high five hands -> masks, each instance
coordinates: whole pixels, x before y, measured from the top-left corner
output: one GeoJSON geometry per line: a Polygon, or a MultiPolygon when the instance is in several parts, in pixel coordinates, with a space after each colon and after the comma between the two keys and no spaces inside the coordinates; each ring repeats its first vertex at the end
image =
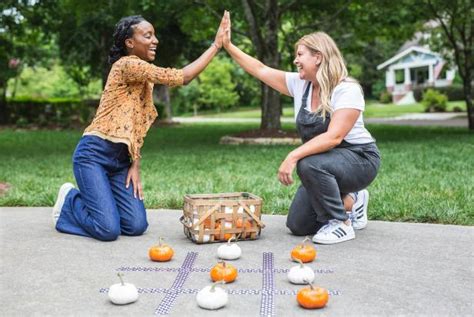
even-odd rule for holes
{"type": "Polygon", "coordinates": [[[231,36],[230,31],[231,27],[230,16],[229,11],[225,10],[222,18],[217,32],[215,37],[214,44],[218,49],[222,48],[222,46],[226,47],[230,44],[230,40],[231,36]]]}

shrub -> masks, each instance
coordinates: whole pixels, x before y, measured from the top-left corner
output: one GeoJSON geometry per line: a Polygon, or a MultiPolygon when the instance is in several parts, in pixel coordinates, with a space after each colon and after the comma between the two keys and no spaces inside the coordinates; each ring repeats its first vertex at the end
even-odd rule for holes
{"type": "Polygon", "coordinates": [[[387,104],[392,102],[392,96],[390,92],[386,91],[380,94],[379,101],[382,103],[387,104]]]}
{"type": "Polygon", "coordinates": [[[458,84],[453,84],[453,85],[445,87],[432,87],[428,88],[424,87],[418,87],[413,89],[413,91],[414,97],[417,102],[421,101],[424,93],[429,89],[435,90],[443,94],[447,95],[449,101],[457,101],[464,100],[464,93],[463,86],[458,84]]]}
{"type": "Polygon", "coordinates": [[[8,113],[10,113],[9,122],[21,126],[25,126],[29,124],[34,124],[42,126],[46,126],[49,124],[59,125],[63,127],[67,127],[73,125],[85,125],[90,121],[95,112],[97,106],[99,102],[96,100],[85,100],[61,98],[39,99],[22,97],[18,98],[7,100],[8,113]]]}
{"type": "Polygon", "coordinates": [[[432,89],[428,89],[423,95],[422,101],[421,101],[424,107],[426,112],[443,112],[446,110],[447,104],[448,99],[446,95],[442,94],[437,91],[432,89]]]}
{"type": "Polygon", "coordinates": [[[190,112],[194,110],[222,110],[231,108],[237,105],[239,100],[239,96],[236,91],[236,83],[232,80],[232,75],[236,67],[228,58],[222,57],[214,58],[214,60],[198,78],[185,87],[179,88],[173,96],[172,100],[173,104],[173,108],[177,114],[185,112],[190,112]]]}

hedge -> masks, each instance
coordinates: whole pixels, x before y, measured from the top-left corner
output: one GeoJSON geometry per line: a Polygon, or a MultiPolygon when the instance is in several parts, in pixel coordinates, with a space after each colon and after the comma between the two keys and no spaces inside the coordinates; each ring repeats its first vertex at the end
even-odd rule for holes
{"type": "Polygon", "coordinates": [[[423,95],[428,89],[432,89],[438,92],[447,96],[449,101],[457,101],[464,100],[464,93],[463,86],[461,85],[450,85],[452,86],[442,87],[418,87],[413,89],[414,98],[419,103],[422,99],[423,95]]]}
{"type": "Polygon", "coordinates": [[[47,126],[53,124],[66,127],[71,125],[78,124],[82,125],[90,121],[95,113],[99,100],[93,100],[67,99],[64,98],[46,99],[21,98],[7,100],[7,107],[9,115],[8,123],[23,126],[31,124],[35,124],[41,126],[47,126]]]}

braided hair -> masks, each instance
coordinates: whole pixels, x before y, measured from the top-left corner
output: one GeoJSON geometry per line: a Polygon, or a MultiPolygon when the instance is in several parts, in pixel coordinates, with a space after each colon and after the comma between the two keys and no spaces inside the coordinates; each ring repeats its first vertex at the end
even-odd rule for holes
{"type": "Polygon", "coordinates": [[[115,30],[113,34],[113,45],[110,50],[108,60],[109,64],[111,65],[122,57],[127,55],[127,49],[125,45],[125,40],[132,37],[134,31],[132,27],[133,26],[147,20],[145,20],[141,15],[135,15],[122,18],[115,26],[115,30]]]}

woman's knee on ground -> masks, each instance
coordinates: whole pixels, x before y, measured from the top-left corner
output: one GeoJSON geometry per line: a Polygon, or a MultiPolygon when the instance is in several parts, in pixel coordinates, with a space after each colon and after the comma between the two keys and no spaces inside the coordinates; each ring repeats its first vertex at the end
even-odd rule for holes
{"type": "Polygon", "coordinates": [[[118,224],[116,225],[101,226],[101,229],[94,233],[93,236],[96,239],[103,241],[113,241],[117,239],[120,235],[120,227],[118,224]]]}
{"type": "Polygon", "coordinates": [[[146,231],[148,227],[148,223],[145,217],[141,218],[142,217],[135,217],[135,218],[127,220],[128,221],[122,223],[121,228],[122,234],[130,236],[137,236],[141,235],[146,231]]]}

